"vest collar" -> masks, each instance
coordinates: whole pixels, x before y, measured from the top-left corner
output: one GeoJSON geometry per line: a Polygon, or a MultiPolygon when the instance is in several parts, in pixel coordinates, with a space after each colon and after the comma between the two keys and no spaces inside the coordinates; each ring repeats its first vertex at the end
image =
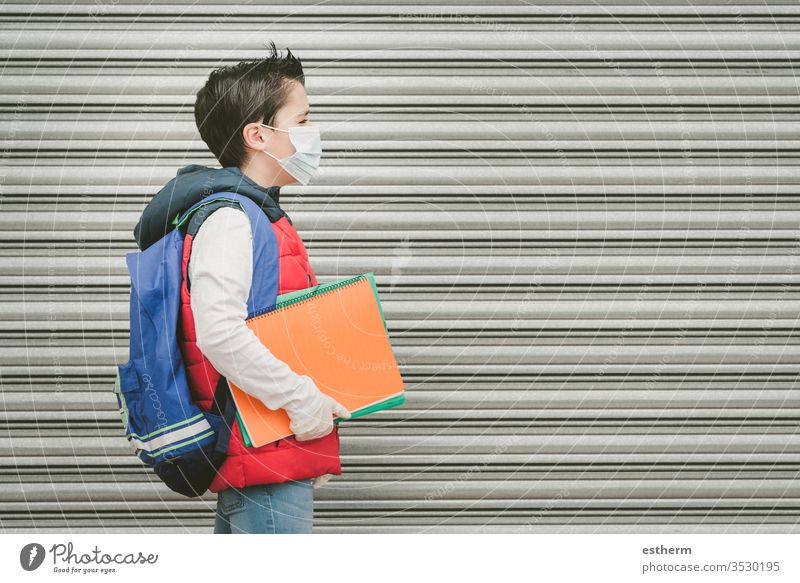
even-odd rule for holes
{"type": "Polygon", "coordinates": [[[279,207],[280,186],[262,187],[247,176],[237,167],[212,168],[194,164],[180,168],[175,177],[162,187],[148,203],[134,229],[134,237],[140,250],[144,250],[167,234],[172,228],[172,221],[176,215],[180,216],[193,205],[209,195],[218,192],[235,192],[251,199],[266,213],[272,223],[283,217],[288,215],[279,207]]]}

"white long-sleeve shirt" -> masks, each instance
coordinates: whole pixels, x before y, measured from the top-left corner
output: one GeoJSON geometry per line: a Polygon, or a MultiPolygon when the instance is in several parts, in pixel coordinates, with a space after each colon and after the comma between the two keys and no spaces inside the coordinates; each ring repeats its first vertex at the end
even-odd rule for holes
{"type": "Polygon", "coordinates": [[[229,206],[214,211],[202,224],[193,241],[189,264],[191,308],[194,317],[197,345],[215,369],[247,393],[259,399],[270,409],[286,408],[289,403],[296,403],[318,389],[310,377],[296,374],[286,363],[276,357],[245,324],[247,313],[247,301],[252,281],[252,234],[248,217],[243,211],[229,206]]]}

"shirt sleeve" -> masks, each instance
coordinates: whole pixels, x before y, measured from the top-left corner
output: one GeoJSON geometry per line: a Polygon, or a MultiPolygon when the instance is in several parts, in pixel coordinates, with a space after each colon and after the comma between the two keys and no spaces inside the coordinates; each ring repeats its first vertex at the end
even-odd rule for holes
{"type": "Polygon", "coordinates": [[[252,236],[249,218],[242,210],[230,207],[224,207],[213,212],[202,224],[193,240],[189,268],[191,309],[194,317],[197,346],[218,372],[233,382],[244,391],[260,400],[272,410],[300,404],[318,389],[310,377],[296,374],[286,363],[275,356],[246,325],[247,302],[252,282],[252,236]]]}

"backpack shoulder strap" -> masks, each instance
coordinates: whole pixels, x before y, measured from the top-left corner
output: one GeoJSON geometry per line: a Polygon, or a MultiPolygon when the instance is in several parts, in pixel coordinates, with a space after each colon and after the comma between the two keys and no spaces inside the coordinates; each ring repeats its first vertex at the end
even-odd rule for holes
{"type": "Polygon", "coordinates": [[[238,209],[244,211],[239,203],[237,202],[226,200],[217,200],[210,203],[203,208],[201,212],[194,212],[186,225],[185,234],[195,236],[203,222],[215,211],[224,207],[228,207],[238,209]]]}

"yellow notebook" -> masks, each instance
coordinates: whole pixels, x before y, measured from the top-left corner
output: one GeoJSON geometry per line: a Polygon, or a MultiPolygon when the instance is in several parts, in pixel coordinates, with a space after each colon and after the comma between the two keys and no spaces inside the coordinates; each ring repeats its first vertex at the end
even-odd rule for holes
{"type": "MultiPolygon", "coordinates": [[[[404,403],[404,385],[390,343],[373,273],[371,272],[351,278],[279,296],[275,307],[247,319],[246,324],[275,356],[287,363],[294,372],[311,377],[321,391],[343,404],[351,413],[351,419],[404,403]]],[[[284,410],[272,410],[228,380],[237,408],[237,417],[246,445],[258,447],[292,435],[289,416],[284,410]]]]}

